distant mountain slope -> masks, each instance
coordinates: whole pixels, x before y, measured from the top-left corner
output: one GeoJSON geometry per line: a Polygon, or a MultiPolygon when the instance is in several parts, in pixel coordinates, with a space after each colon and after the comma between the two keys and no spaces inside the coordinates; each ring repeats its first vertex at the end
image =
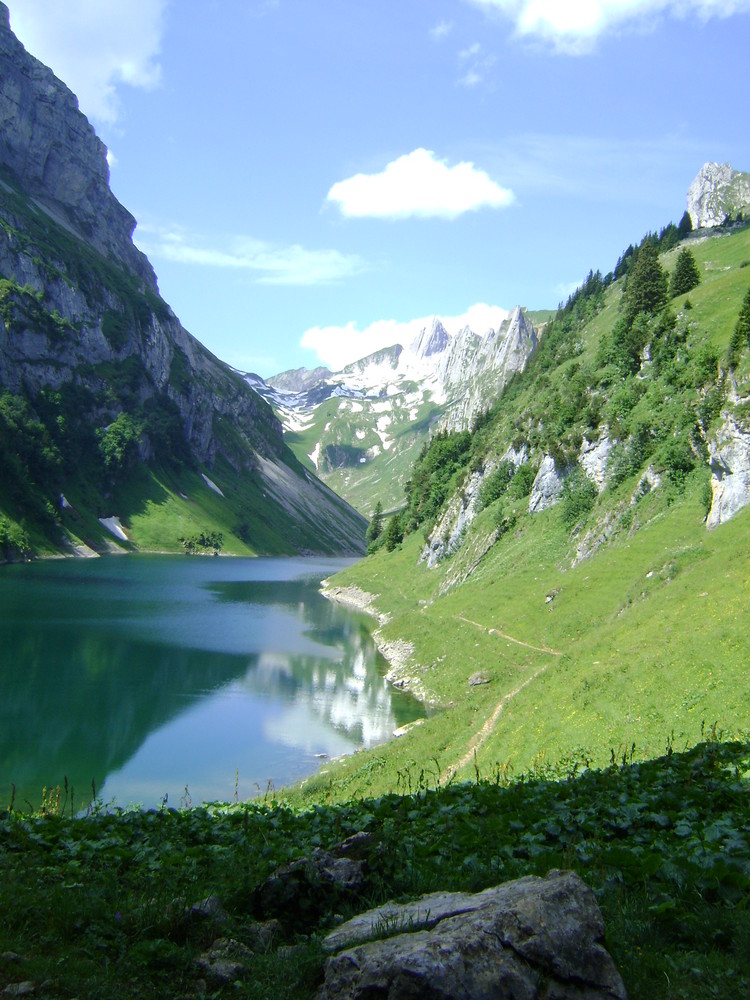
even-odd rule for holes
{"type": "Polygon", "coordinates": [[[450,334],[437,317],[408,345],[396,344],[352,364],[336,374],[324,369],[283,373],[265,382],[253,374],[245,378],[267,400],[285,425],[286,439],[301,461],[307,461],[329,485],[359,509],[370,514],[378,500],[386,509],[402,505],[410,466],[436,427],[465,428],[492,402],[510,377],[524,368],[537,343],[537,331],[520,307],[516,307],[496,330],[476,332],[467,327],[450,334]]]}
{"type": "Polygon", "coordinates": [[[365,521],[299,463],[283,441],[281,427],[269,407],[244,381],[189,334],[160,296],[150,263],[131,241],[135,221],[109,190],[105,148],[77,106],[76,97],[45,67],[27,53],[10,31],[7,6],[0,4],[0,455],[0,557],[69,547],[103,549],[117,545],[174,550],[184,537],[209,550],[220,537],[224,550],[243,552],[361,552],[365,521]]]}

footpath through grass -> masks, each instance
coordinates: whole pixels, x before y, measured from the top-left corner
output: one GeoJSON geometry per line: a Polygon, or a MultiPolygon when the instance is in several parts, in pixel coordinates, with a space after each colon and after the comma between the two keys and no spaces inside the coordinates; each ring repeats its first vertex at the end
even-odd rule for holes
{"type": "Polygon", "coordinates": [[[613,762],[607,769],[570,774],[560,781],[531,779],[507,785],[499,771],[489,780],[367,799],[297,811],[282,802],[111,814],[95,808],[87,818],[64,817],[65,801],[47,797],[48,814],[25,815],[6,811],[0,818],[0,991],[23,982],[33,982],[37,997],[158,997],[227,996],[304,998],[314,996],[323,972],[322,936],[337,920],[390,898],[404,900],[435,889],[474,891],[520,876],[574,868],[593,887],[606,918],[607,946],[621,971],[631,999],[750,996],[750,744],[711,742],[646,763],[613,762]],[[320,847],[329,848],[356,831],[370,831],[377,843],[364,892],[357,898],[302,899],[267,945],[257,945],[255,890],[277,866],[320,847]],[[207,979],[193,962],[219,936],[243,943],[255,950],[246,977],[222,986],[207,979]],[[188,919],[185,911],[211,894],[217,894],[227,914],[226,924],[188,919]]]}

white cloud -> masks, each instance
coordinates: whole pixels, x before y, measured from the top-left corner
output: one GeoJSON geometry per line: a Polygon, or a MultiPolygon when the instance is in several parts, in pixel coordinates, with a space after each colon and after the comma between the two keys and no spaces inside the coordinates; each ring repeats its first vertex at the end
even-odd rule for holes
{"type": "Polygon", "coordinates": [[[13,31],[29,52],[51,68],[78,97],[81,110],[99,124],[113,124],[118,116],[117,87],[122,84],[149,89],[158,85],[162,71],[158,62],[167,0],[74,0],[26,0],[12,5],[11,24],[13,31]]]}
{"type": "Polygon", "coordinates": [[[647,24],[660,16],[670,16],[682,19],[693,14],[704,21],[714,17],[724,17],[750,12],[750,0],[466,0],[471,4],[491,12],[497,12],[514,21],[517,35],[536,37],[552,43],[560,51],[577,54],[591,50],[599,36],[628,24],[647,24]]]}
{"type": "Polygon", "coordinates": [[[430,36],[436,41],[440,41],[451,33],[453,28],[452,22],[441,21],[430,30],[430,36]]]}
{"type": "Polygon", "coordinates": [[[345,255],[334,249],[308,250],[297,244],[279,247],[247,236],[235,236],[227,238],[225,247],[207,246],[206,241],[177,227],[169,229],[145,226],[139,226],[135,236],[136,243],[150,258],[167,260],[183,264],[226,269],[244,270],[255,273],[259,284],[292,285],[313,285],[330,283],[363,271],[367,268],[362,259],[354,255],[345,255]]]}
{"type": "MultiPolygon", "coordinates": [[[[339,371],[347,365],[384,348],[399,344],[406,346],[412,343],[423,329],[431,324],[434,317],[430,316],[407,321],[383,320],[374,322],[360,330],[354,321],[342,326],[313,327],[305,331],[300,342],[302,347],[314,351],[320,362],[335,371],[339,371]]],[[[454,335],[467,325],[477,333],[484,334],[490,329],[496,329],[509,315],[508,311],[499,307],[480,303],[472,306],[460,315],[440,318],[448,333],[454,335]]]]}
{"type": "Polygon", "coordinates": [[[389,163],[380,174],[359,174],[334,184],[328,192],[327,200],[338,205],[342,214],[348,217],[362,217],[401,219],[415,216],[453,219],[463,214],[483,207],[498,208],[509,206],[515,200],[512,191],[501,187],[471,162],[462,162],[452,167],[435,156],[434,152],[420,148],[389,163]]]}

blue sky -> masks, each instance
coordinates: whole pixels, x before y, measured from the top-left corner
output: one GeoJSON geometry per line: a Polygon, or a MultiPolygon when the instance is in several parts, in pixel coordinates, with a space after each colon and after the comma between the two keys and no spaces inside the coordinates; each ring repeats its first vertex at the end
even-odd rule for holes
{"type": "Polygon", "coordinates": [[[336,368],[381,346],[410,338],[435,314],[455,328],[468,316],[479,333],[518,303],[531,309],[556,307],[593,267],[608,272],[629,243],[683,215],[687,187],[705,161],[714,160],[750,171],[750,0],[297,0],[8,0],[12,28],[26,47],[69,85],[110,151],[112,191],[139,221],[134,239],[152,260],[163,295],[188,329],[225,362],[267,377],[287,368],[324,364],[336,368]]]}

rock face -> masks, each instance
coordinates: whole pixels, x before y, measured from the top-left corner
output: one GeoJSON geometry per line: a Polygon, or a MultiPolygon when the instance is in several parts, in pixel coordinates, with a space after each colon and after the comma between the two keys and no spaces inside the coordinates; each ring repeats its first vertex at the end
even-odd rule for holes
{"type": "Polygon", "coordinates": [[[750,431],[746,430],[731,416],[727,414],[713,442],[709,444],[710,464],[712,472],[712,503],[706,522],[707,528],[713,528],[726,521],[750,502],[750,431]]]}
{"type": "Polygon", "coordinates": [[[703,228],[712,228],[723,224],[728,217],[735,217],[738,213],[750,210],[750,174],[734,171],[729,164],[719,164],[708,161],[701,169],[687,191],[687,207],[694,229],[703,228]]]}
{"type": "Polygon", "coordinates": [[[434,893],[407,905],[390,904],[357,917],[335,930],[324,941],[324,949],[337,953],[326,962],[325,983],[318,996],[319,1000],[360,1000],[375,996],[396,1000],[430,997],[446,1000],[543,1000],[627,1000],[623,982],[603,943],[605,926],[593,893],[575,873],[555,871],[542,878],[530,876],[473,895],[434,893]],[[356,944],[375,935],[385,939],[356,944]]]}
{"type": "MultiPolygon", "coordinates": [[[[131,242],[135,221],[109,191],[106,150],[79,109],[74,95],[44,66],[28,54],[10,31],[7,7],[0,2],[0,366],[0,391],[26,395],[33,406],[43,389],[75,396],[76,418],[102,432],[122,413],[130,414],[142,429],[138,443],[139,458],[148,462],[157,453],[158,436],[173,435],[161,450],[170,459],[172,445],[186,446],[191,460],[211,468],[222,458],[236,474],[257,477],[259,505],[267,505],[268,521],[294,521],[311,552],[363,552],[365,521],[296,462],[283,441],[281,425],[266,402],[236,373],[189,334],[159,295],[154,273],[146,257],[131,242]]],[[[56,484],[55,499],[66,490],[65,480],[56,484]]]]}
{"type": "Polygon", "coordinates": [[[529,500],[529,511],[533,513],[542,511],[555,504],[559,499],[563,491],[564,477],[556,468],[554,460],[551,455],[545,455],[541,463],[533,484],[529,500]]]}
{"type": "Polygon", "coordinates": [[[116,199],[110,190],[106,149],[83,114],[79,112],[77,98],[48,68],[27,53],[10,30],[8,7],[0,2],[0,161],[14,174],[22,188],[38,201],[40,206],[99,250],[137,274],[147,287],[156,290],[156,279],[148,259],[131,243],[136,220],[116,199]]]}

